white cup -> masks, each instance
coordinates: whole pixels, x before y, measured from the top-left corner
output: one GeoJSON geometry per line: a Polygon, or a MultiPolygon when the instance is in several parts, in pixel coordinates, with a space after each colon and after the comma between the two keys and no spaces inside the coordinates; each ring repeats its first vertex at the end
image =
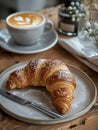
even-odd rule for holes
{"type": "Polygon", "coordinates": [[[44,31],[46,26],[48,25],[48,31],[51,30],[52,26],[52,21],[46,19],[44,15],[40,13],[34,12],[16,12],[18,13],[14,13],[10,15],[6,18],[6,26],[11,36],[14,40],[17,43],[21,45],[32,45],[38,42],[38,41],[42,35],[44,31]]]}

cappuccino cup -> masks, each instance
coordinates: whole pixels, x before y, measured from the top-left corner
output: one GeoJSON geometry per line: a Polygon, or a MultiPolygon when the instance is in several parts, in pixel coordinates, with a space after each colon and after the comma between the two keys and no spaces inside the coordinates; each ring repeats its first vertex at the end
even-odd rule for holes
{"type": "Polygon", "coordinates": [[[16,43],[17,43],[21,45],[32,45],[38,42],[38,41],[43,34],[45,30],[45,28],[48,24],[48,31],[51,30],[52,26],[52,21],[46,19],[44,15],[40,13],[34,12],[16,12],[18,13],[14,13],[10,15],[6,18],[6,26],[8,30],[9,33],[16,43]]]}

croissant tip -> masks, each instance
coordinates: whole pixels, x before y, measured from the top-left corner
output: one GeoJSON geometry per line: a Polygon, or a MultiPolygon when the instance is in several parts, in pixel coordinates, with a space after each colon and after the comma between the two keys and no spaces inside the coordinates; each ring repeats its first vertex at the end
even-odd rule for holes
{"type": "Polygon", "coordinates": [[[8,80],[6,84],[6,89],[9,90],[17,88],[16,87],[16,85],[10,80],[8,80]]]}

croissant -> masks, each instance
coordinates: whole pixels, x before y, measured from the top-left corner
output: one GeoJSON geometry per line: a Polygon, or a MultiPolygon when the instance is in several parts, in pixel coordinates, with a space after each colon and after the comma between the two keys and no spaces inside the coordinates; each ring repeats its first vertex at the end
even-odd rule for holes
{"type": "Polygon", "coordinates": [[[76,81],[74,77],[69,70],[67,66],[67,65],[60,60],[56,60],[40,59],[35,59],[31,61],[23,68],[15,71],[10,74],[6,84],[6,88],[10,90],[11,89],[15,89],[17,88],[22,89],[31,86],[41,86],[46,87],[46,88],[50,93],[52,98],[52,102],[55,107],[59,113],[63,114],[67,113],[70,109],[72,105],[72,102],[74,98],[74,93],[76,86],[76,81]]]}

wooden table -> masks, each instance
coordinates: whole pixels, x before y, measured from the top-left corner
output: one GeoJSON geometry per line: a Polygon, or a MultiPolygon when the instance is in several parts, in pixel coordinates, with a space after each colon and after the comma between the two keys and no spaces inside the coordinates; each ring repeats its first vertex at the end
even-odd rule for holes
{"type": "MultiPolygon", "coordinates": [[[[13,118],[5,113],[0,109],[0,130],[25,130],[23,129],[30,130],[88,130],[98,130],[98,111],[97,100],[96,103],[91,110],[84,115],[72,121],[66,122],[68,123],[63,123],[51,125],[35,125],[22,122],[13,118]]],[[[98,88],[98,73],[95,72],[89,68],[81,62],[74,57],[68,52],[59,45],[57,43],[54,47],[46,51],[36,54],[17,54],[9,52],[1,48],[0,49],[0,73],[2,72],[9,67],[20,62],[21,62],[33,59],[35,58],[60,59],[66,63],[71,64],[79,68],[83,71],[90,76],[95,83],[98,88]]],[[[43,10],[39,11],[43,13],[43,14],[54,22],[54,27],[57,31],[58,23],[58,7],[52,7],[54,8],[50,8],[43,10]]],[[[0,23],[0,29],[4,28],[5,26],[5,24],[3,20],[1,20],[0,23]]],[[[62,35],[59,34],[60,37],[62,37],[62,35]]],[[[67,37],[63,36],[64,37],[66,38],[67,37]]]]}

